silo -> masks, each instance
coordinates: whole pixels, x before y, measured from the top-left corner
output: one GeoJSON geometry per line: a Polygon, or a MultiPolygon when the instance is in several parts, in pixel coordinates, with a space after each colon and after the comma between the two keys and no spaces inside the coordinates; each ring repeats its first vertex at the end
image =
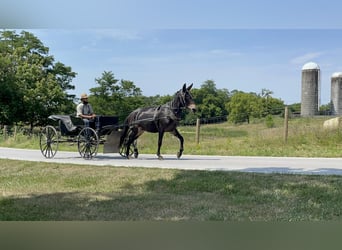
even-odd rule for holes
{"type": "Polygon", "coordinates": [[[310,62],[305,64],[302,68],[302,81],[301,104],[301,116],[307,117],[317,115],[319,107],[320,87],[320,68],[315,62],[310,62]]]}
{"type": "Polygon", "coordinates": [[[331,78],[331,94],[332,114],[334,115],[341,116],[342,114],[342,72],[337,72],[333,74],[331,78]]]}

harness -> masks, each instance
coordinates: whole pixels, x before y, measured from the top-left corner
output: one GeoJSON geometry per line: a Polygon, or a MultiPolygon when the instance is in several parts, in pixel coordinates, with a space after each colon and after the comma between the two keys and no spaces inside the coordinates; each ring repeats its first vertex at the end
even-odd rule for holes
{"type": "Polygon", "coordinates": [[[160,105],[155,109],[153,117],[153,121],[155,121],[155,123],[158,119],[157,116],[161,108],[161,105],[160,105]]]}
{"type": "Polygon", "coordinates": [[[165,104],[156,107],[153,109],[155,110],[150,113],[152,116],[151,118],[147,118],[142,120],[140,120],[139,109],[135,111],[134,112],[133,116],[131,118],[131,126],[139,123],[139,121],[147,120],[148,121],[154,122],[155,126],[159,131],[159,121],[164,118],[168,118],[175,121],[179,122],[181,120],[181,116],[180,116],[182,109],[186,109],[186,94],[192,95],[188,92],[184,93],[177,92],[175,98],[171,101],[165,104]],[[164,115],[166,116],[160,117],[160,112],[162,112],[163,106],[171,111],[164,115]]]}

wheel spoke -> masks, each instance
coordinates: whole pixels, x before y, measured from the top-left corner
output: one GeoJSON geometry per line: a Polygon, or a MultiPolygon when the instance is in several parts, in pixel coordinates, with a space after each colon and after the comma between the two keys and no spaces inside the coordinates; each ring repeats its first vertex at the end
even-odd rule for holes
{"type": "Polygon", "coordinates": [[[78,137],[78,149],[81,156],[82,157],[86,159],[90,159],[96,156],[98,148],[99,141],[98,136],[95,131],[94,129],[87,127],[83,129],[82,129],[78,137]]]}
{"type": "Polygon", "coordinates": [[[41,152],[45,158],[53,158],[55,155],[58,149],[58,135],[56,129],[53,127],[48,125],[42,129],[40,136],[40,146],[41,152]]]}

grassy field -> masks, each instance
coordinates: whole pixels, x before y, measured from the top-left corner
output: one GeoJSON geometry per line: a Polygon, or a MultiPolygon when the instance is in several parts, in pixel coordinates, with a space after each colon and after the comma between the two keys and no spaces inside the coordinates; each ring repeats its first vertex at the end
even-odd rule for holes
{"type": "Polygon", "coordinates": [[[17,161],[0,160],[0,221],[18,220],[22,221],[73,220],[109,220],[132,221],[150,220],[175,221],[193,220],[198,221],[317,221],[342,220],[342,176],[313,176],[270,174],[266,175],[260,174],[225,172],[188,171],[134,168],[104,167],[81,165],[68,165],[49,163],[37,163],[17,161]]]}
{"type": "MultiPolygon", "coordinates": [[[[285,156],[318,157],[342,157],[342,130],[326,131],[322,130],[322,125],[326,117],[320,117],[318,118],[302,118],[290,119],[289,123],[288,142],[284,144],[284,120],[281,118],[274,118],[274,128],[268,128],[264,121],[260,120],[250,124],[244,124],[236,125],[226,122],[226,123],[207,125],[202,125],[200,131],[200,143],[196,144],[196,128],[192,126],[182,126],[178,128],[185,140],[185,146],[184,154],[215,155],[265,156],[285,156]]],[[[39,142],[37,138],[32,138],[28,139],[27,136],[19,135],[15,138],[11,137],[6,140],[0,140],[0,146],[26,148],[39,148],[39,142]]],[[[157,149],[157,134],[145,133],[139,138],[138,145],[140,153],[155,153],[157,149]]],[[[161,152],[165,154],[176,154],[179,148],[178,139],[167,133],[164,138],[161,152]]],[[[76,151],[78,145],[67,143],[59,145],[61,150],[69,150],[76,151]]]]}
{"type": "MultiPolygon", "coordinates": [[[[121,220],[125,221],[148,220],[177,221],[191,220],[200,221],[315,221],[342,220],[342,176],[315,176],[275,174],[262,174],[227,172],[188,171],[133,168],[104,167],[85,165],[69,165],[0,160],[0,221],[17,220],[21,221],[54,220],[121,220]]],[[[290,119],[288,143],[284,144],[283,133],[283,119],[275,119],[275,127],[269,128],[261,121],[250,124],[235,125],[228,123],[201,126],[200,144],[195,143],[195,127],[179,127],[185,139],[185,154],[235,155],[294,156],[321,157],[342,157],[342,135],[340,131],[322,131],[323,118],[305,119],[290,119]]],[[[20,135],[0,141],[0,146],[28,148],[39,148],[38,139],[20,135]]],[[[140,153],[156,153],[157,134],[144,134],[139,141],[140,153]]],[[[176,154],[178,147],[178,139],[166,134],[161,153],[176,154]]],[[[62,144],[60,150],[77,150],[77,145],[62,144]]]]}

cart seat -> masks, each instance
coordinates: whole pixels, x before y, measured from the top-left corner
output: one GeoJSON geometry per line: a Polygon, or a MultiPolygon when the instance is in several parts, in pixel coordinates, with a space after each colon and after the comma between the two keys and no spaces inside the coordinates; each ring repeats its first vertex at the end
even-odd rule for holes
{"type": "Polygon", "coordinates": [[[68,115],[51,115],[47,118],[54,120],[55,121],[60,121],[64,126],[67,130],[68,132],[72,132],[76,131],[77,127],[73,123],[70,116],[68,115]]]}

